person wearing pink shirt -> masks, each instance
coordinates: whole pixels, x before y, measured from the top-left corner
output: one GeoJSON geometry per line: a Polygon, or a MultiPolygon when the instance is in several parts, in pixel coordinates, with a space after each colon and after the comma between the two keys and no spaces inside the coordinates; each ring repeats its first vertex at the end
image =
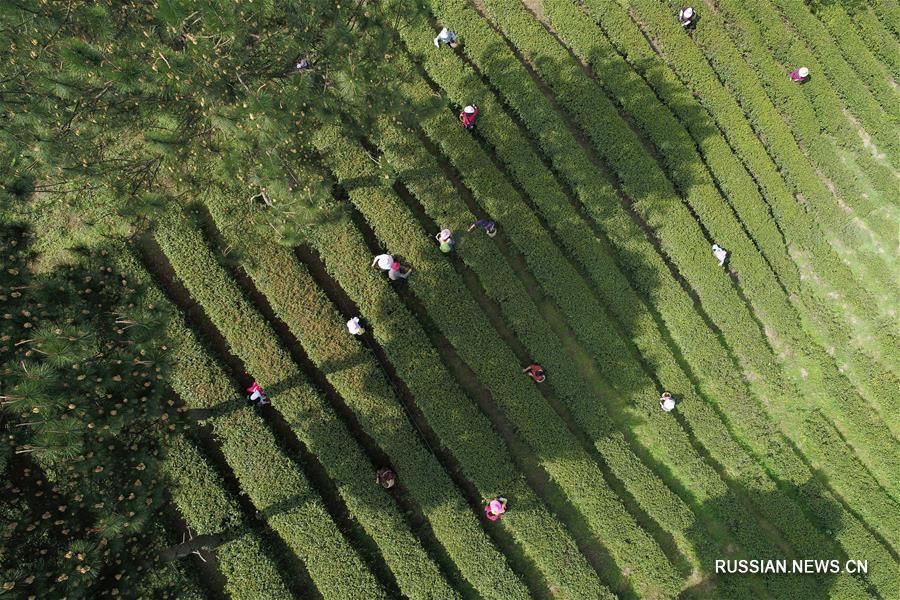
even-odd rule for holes
{"type": "Polygon", "coordinates": [[[247,388],[248,395],[246,399],[249,404],[260,406],[270,404],[270,402],[263,388],[254,380],[251,386],[247,388]]]}
{"type": "Polygon", "coordinates": [[[791,80],[798,83],[802,83],[806,81],[809,75],[809,70],[805,67],[801,67],[791,72],[790,77],[791,80]]]}
{"type": "Polygon", "coordinates": [[[507,500],[501,496],[490,501],[484,508],[486,516],[490,521],[497,521],[502,514],[506,512],[507,500]]]}

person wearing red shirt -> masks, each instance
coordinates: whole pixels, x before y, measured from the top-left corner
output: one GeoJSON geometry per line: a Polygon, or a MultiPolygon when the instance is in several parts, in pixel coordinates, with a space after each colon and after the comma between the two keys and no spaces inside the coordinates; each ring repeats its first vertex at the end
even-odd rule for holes
{"type": "Polygon", "coordinates": [[[467,105],[459,115],[459,118],[464,128],[470,131],[474,129],[475,125],[475,120],[478,113],[477,105],[473,104],[471,105],[467,105]]]}
{"type": "Polygon", "coordinates": [[[254,380],[251,386],[247,388],[248,395],[246,399],[248,404],[259,406],[270,404],[270,402],[263,388],[254,380]]]}
{"type": "Polygon", "coordinates": [[[530,377],[537,383],[543,382],[546,378],[546,374],[541,365],[533,363],[525,368],[524,368],[522,372],[530,377]]]}

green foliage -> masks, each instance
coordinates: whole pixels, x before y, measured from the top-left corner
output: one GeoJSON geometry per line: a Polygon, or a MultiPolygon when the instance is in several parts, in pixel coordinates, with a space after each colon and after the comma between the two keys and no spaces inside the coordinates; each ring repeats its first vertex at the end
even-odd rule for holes
{"type": "MultiPolygon", "coordinates": [[[[769,407],[783,424],[788,418],[798,423],[784,433],[796,436],[812,423],[817,424],[802,436],[829,458],[824,469],[842,473],[841,494],[858,494],[863,479],[869,491],[858,495],[856,507],[867,512],[873,523],[892,519],[888,494],[878,490],[880,484],[897,485],[896,478],[885,469],[884,452],[896,461],[887,430],[859,400],[858,394],[847,390],[847,384],[832,361],[799,332],[796,317],[785,296],[771,292],[777,285],[763,282],[771,276],[752,244],[733,254],[732,265],[738,268],[738,257],[744,264],[739,267],[741,297],[732,280],[707,258],[709,241],[658,165],[649,156],[606,97],[597,93],[597,86],[543,28],[520,8],[505,4],[506,9],[494,11],[502,28],[527,56],[541,55],[540,73],[549,81],[561,104],[573,113],[594,145],[617,174],[638,215],[658,234],[659,244],[674,266],[696,291],[708,315],[731,341],[737,355],[758,378],[757,384],[769,400],[769,407]],[[815,395],[819,404],[857,422],[851,426],[846,420],[839,432],[856,436],[872,450],[864,464],[837,441],[838,431],[813,412],[799,416],[793,386],[779,369],[768,339],[746,323],[753,321],[752,306],[764,313],[770,330],[789,337],[789,345],[799,354],[819,355],[810,362],[821,365],[824,378],[815,389],[806,386],[805,393],[815,395]],[[866,466],[879,473],[878,480],[867,473],[866,466]],[[824,437],[829,429],[834,443],[826,443],[824,437]]],[[[736,227],[725,210],[712,212],[710,189],[690,189],[687,195],[698,212],[704,203],[704,224],[711,229],[736,227]]],[[[746,244],[742,234],[727,237],[746,244]]]]}
{"type": "Polygon", "coordinates": [[[12,520],[3,542],[4,581],[25,593],[94,597],[98,590],[138,588],[141,568],[155,561],[156,543],[147,539],[147,527],[157,519],[166,499],[158,464],[168,437],[182,425],[163,382],[167,372],[164,350],[168,340],[158,334],[166,319],[165,313],[144,306],[143,290],[130,287],[103,251],[83,254],[78,261],[37,277],[29,272],[28,233],[5,226],[0,237],[0,251],[9,265],[4,274],[0,329],[0,370],[3,380],[3,426],[10,449],[5,471],[4,509],[12,520]]]}
{"type": "MultiPolygon", "coordinates": [[[[671,23],[671,15],[652,2],[638,2],[635,6],[653,32],[657,46],[665,49],[673,73],[643,40],[642,32],[632,23],[626,11],[610,0],[588,0],[587,7],[595,18],[603,15],[609,35],[618,48],[670,106],[680,113],[682,120],[694,127],[694,137],[704,140],[714,125],[690,107],[692,101],[679,92],[679,76],[713,116],[756,181],[743,186],[752,189],[758,185],[762,196],[736,206],[744,223],[760,223],[759,219],[750,219],[754,205],[770,209],[779,229],[783,232],[790,245],[802,247],[816,257],[815,273],[831,282],[860,308],[859,314],[870,312],[871,296],[854,283],[854,277],[827,242],[826,232],[839,233],[842,239],[855,246],[866,245],[867,237],[860,216],[891,238],[891,219],[875,219],[872,206],[852,190],[852,174],[835,172],[838,159],[798,86],[786,79],[783,70],[773,68],[769,52],[751,52],[756,65],[755,74],[741,62],[722,30],[711,25],[695,37],[707,45],[716,59],[714,64],[732,89],[726,89],[696,46],[688,42],[680,25],[671,23]],[[825,186],[815,176],[815,168],[801,153],[762,87],[755,82],[757,77],[766,79],[769,96],[789,114],[794,114],[793,125],[808,154],[832,176],[846,199],[855,206],[853,219],[835,203],[825,186]],[[801,193],[816,209],[807,213],[793,196],[801,193]],[[745,115],[732,95],[754,109],[745,115]],[[760,137],[751,129],[751,123],[760,128],[760,137]]],[[[804,309],[814,314],[837,347],[852,335],[844,306],[810,288],[809,278],[799,278],[781,265],[778,276],[788,289],[802,293],[804,309]]],[[[855,349],[840,357],[849,364],[856,385],[879,381],[870,387],[887,415],[894,404],[878,391],[892,387],[877,364],[855,349]]],[[[784,244],[780,234],[768,232],[764,222],[750,228],[760,248],[778,248],[784,244]]],[[[882,280],[881,256],[866,269],[882,280]]],[[[750,38],[748,22],[742,39],[750,38]]],[[[804,86],[809,93],[814,86],[804,86]]],[[[717,16],[709,15],[709,23],[717,16]]]]}
{"type": "MultiPolygon", "coordinates": [[[[141,224],[158,215],[159,199],[168,205],[177,194],[202,194],[214,180],[243,183],[255,194],[290,180],[288,164],[308,150],[310,119],[329,122],[348,112],[361,120],[390,100],[381,70],[391,37],[377,23],[390,17],[380,3],[335,3],[326,0],[298,3],[169,0],[159,3],[119,0],[56,2],[25,0],[0,7],[0,157],[6,190],[20,199],[35,191],[70,213],[66,197],[75,193],[109,209],[100,216],[110,222],[123,215],[141,224]],[[301,58],[309,59],[311,67],[300,72],[294,67],[301,58]]],[[[287,205],[288,190],[278,190],[278,200],[287,205]]]]}
{"type": "MultiPolygon", "coordinates": [[[[276,439],[250,407],[244,406],[227,409],[214,423],[222,448],[245,491],[292,551],[303,561],[318,590],[327,598],[381,598],[385,592],[364,563],[360,555],[341,534],[326,508],[322,498],[296,464],[279,450],[276,439]]],[[[225,330],[238,355],[245,359],[254,379],[267,389],[275,404],[301,402],[304,395],[314,393],[271,335],[265,335],[259,326],[260,318],[242,297],[240,290],[224,274],[197,231],[180,213],[172,212],[161,225],[156,237],[179,277],[201,305],[207,308],[213,321],[225,330]],[[237,339],[254,353],[246,354],[237,339]]],[[[209,372],[192,370],[176,371],[173,386],[187,398],[193,396],[196,402],[245,404],[216,368],[209,372]],[[211,386],[216,393],[209,392],[205,386],[211,386]]],[[[201,355],[201,365],[210,363],[209,358],[201,355]]]]}
{"type": "MultiPolygon", "coordinates": [[[[450,266],[434,258],[434,243],[419,228],[410,214],[399,205],[399,197],[379,183],[378,173],[359,148],[341,136],[337,129],[323,127],[317,132],[316,143],[340,181],[371,182],[366,185],[357,185],[348,192],[353,203],[366,217],[380,239],[384,240],[391,252],[401,254],[416,266],[416,275],[409,282],[443,334],[480,380],[493,382],[491,389],[494,400],[526,442],[533,448],[543,468],[563,490],[590,528],[591,534],[604,540],[619,568],[624,568],[635,553],[639,553],[644,566],[643,573],[634,577],[630,583],[641,593],[671,593],[678,585],[676,572],[652,537],[637,524],[605,482],[597,464],[573,439],[560,418],[541,398],[540,394],[514,367],[519,361],[497,336],[490,336],[491,326],[450,266]],[[564,455],[566,460],[553,460],[564,455]]],[[[505,453],[497,448],[493,461],[505,453]]]]}
{"type": "MultiPolygon", "coordinates": [[[[537,142],[563,182],[569,185],[610,242],[620,266],[612,265],[591,246],[602,246],[580,217],[566,210],[566,202],[552,186],[535,179],[539,168],[528,164],[523,141],[508,132],[515,130],[477,81],[464,75],[465,67],[450,54],[435,55],[421,41],[424,32],[418,27],[405,27],[402,35],[412,49],[426,55],[424,67],[458,105],[474,90],[486,109],[479,130],[516,176],[532,178],[523,188],[532,192],[535,209],[558,234],[556,241],[579,259],[583,268],[594,279],[596,292],[609,298],[607,306],[628,329],[628,333],[656,369],[656,375],[669,387],[690,396],[689,387],[677,373],[677,360],[663,350],[670,344],[653,332],[657,326],[650,315],[641,316],[643,303],[662,318],[663,332],[671,335],[695,373],[705,373],[703,391],[715,397],[717,406],[775,480],[794,482],[793,501],[807,509],[810,518],[829,538],[833,531],[850,556],[870,556],[873,563],[890,564],[889,554],[865,528],[862,520],[842,510],[838,529],[821,505],[831,493],[790,448],[790,441],[781,434],[760,405],[748,400],[754,393],[737,369],[721,358],[727,348],[703,322],[691,300],[616,198],[615,191],[580,147],[563,120],[499,40],[497,34],[463,2],[438,2],[440,19],[463,36],[466,55],[492,83],[537,142]]],[[[722,463],[756,481],[755,469],[730,446],[726,436],[714,434],[718,418],[705,408],[702,397],[681,408],[694,432],[722,463]]],[[[814,534],[799,527],[800,521],[781,521],[780,516],[792,512],[785,505],[775,514],[795,539],[813,539],[814,534]]],[[[897,588],[881,568],[873,577],[890,594],[897,588]]],[[[434,138],[447,139],[443,150],[452,156],[460,140],[442,132],[434,138]]],[[[623,35],[631,29],[640,34],[632,21],[613,21],[616,35],[623,35]]],[[[473,189],[490,199],[510,197],[473,182],[473,189]]],[[[459,213],[445,209],[441,225],[453,224],[459,213]]],[[[511,209],[505,218],[520,221],[526,209],[511,209]]],[[[687,61],[689,74],[700,71],[697,60],[687,61]]],[[[641,46],[632,38],[627,49],[636,53],[641,46]]],[[[616,17],[616,11],[605,10],[604,19],[616,17]]],[[[589,326],[591,337],[596,335],[597,326],[589,326]]],[[[678,44],[673,50],[688,48],[689,44],[678,44]]],[[[495,210],[507,209],[505,200],[495,210]]],[[[528,254],[531,240],[521,250],[528,254]]],[[[465,166],[464,174],[474,170],[465,166]]],[[[733,126],[741,123],[735,116],[733,126]]]]}
{"type": "MultiPolygon", "coordinates": [[[[480,0],[433,0],[427,4],[464,40],[456,52],[432,47],[433,24],[416,3],[175,0],[24,0],[0,5],[0,218],[29,219],[42,239],[10,226],[0,231],[0,414],[2,487],[0,561],[3,597],[201,597],[178,558],[186,548],[161,530],[167,500],[212,544],[230,597],[287,599],[296,585],[257,529],[261,518],[300,561],[324,598],[388,595],[368,562],[409,598],[524,597],[546,582],[550,595],[604,598],[612,593],[685,596],[682,555],[699,575],[712,552],[765,554],[773,540],[804,556],[824,551],[870,560],[875,567],[865,578],[841,577],[833,596],[896,595],[897,503],[896,329],[891,306],[871,307],[892,295],[896,215],[897,118],[898,10],[895,1],[720,1],[688,32],[674,20],[675,0],[545,0],[532,4],[554,35],[518,0],[480,0]],[[120,245],[113,263],[96,241],[129,235],[160,220],[155,236],[182,282],[249,371],[275,393],[275,410],[333,483],[318,491],[257,411],[244,406],[229,377],[120,245]],[[388,380],[289,248],[311,244],[355,304],[441,445],[449,475],[412,426],[388,380]],[[337,415],[222,265],[243,269],[353,415],[337,415]],[[260,512],[251,520],[207,457],[177,431],[183,424],[165,382],[207,418],[240,490],[260,512]],[[364,218],[380,240],[417,269],[402,295],[416,304],[414,315],[367,264],[371,254],[351,215],[364,218]],[[464,230],[476,205],[501,223],[499,238],[465,237],[449,258],[438,253],[426,226],[464,230]],[[419,323],[423,317],[486,390],[480,408],[463,390],[419,323]],[[205,202],[229,251],[218,261],[204,235],[179,212],[187,202],[205,202]],[[510,495],[514,509],[488,533],[481,526],[477,496],[510,495]],[[374,443],[400,473],[401,487],[389,493],[371,484],[374,443]],[[530,354],[555,373],[539,394],[509,366],[530,354]],[[476,100],[483,113],[475,134],[460,130],[442,94],[457,106],[476,100]],[[531,460],[553,480],[549,492],[522,477],[521,462],[531,460]],[[708,256],[713,237],[732,251],[730,278],[708,256]],[[675,390],[681,403],[673,419],[655,408],[661,388],[675,390]],[[814,78],[802,87],[788,81],[786,67],[809,65],[814,78]],[[346,507],[350,533],[328,512],[331,499],[346,507]],[[405,494],[422,515],[403,515],[391,495],[405,494]],[[434,152],[460,173],[461,199],[434,152]],[[597,368],[591,387],[570,354],[597,368]],[[57,241],[81,249],[60,265],[57,241]],[[604,555],[584,558],[596,540],[604,555]]],[[[762,590],[812,595],[829,580],[712,582],[721,594],[741,598],[762,590]]]]}
{"type": "MultiPolygon", "coordinates": [[[[250,527],[236,500],[226,492],[224,482],[194,444],[187,438],[179,437],[174,440],[163,467],[171,480],[173,501],[196,535],[215,535],[214,550],[219,571],[226,577],[229,597],[240,600],[252,600],[263,598],[274,600],[287,600],[293,597],[283,576],[279,572],[277,563],[271,557],[273,552],[250,527]]],[[[136,276],[140,277],[139,267],[126,259],[136,276]]],[[[176,317],[169,328],[185,327],[176,317]]]]}
{"type": "MultiPolygon", "coordinates": [[[[814,337],[798,327],[789,325],[791,318],[806,307],[800,302],[792,303],[774,300],[799,291],[799,278],[775,221],[766,209],[764,200],[722,137],[706,133],[714,130],[713,124],[704,121],[690,105],[690,99],[675,100],[667,94],[668,106],[658,101],[647,84],[632,72],[623,59],[603,59],[615,51],[596,42],[598,30],[582,13],[566,2],[548,1],[547,12],[555,28],[598,73],[611,95],[619,99],[659,149],[673,185],[691,205],[702,225],[714,240],[727,240],[733,251],[732,262],[751,301],[764,315],[763,322],[787,338],[784,343],[800,355],[812,356],[828,378],[825,384],[832,387],[831,397],[843,397],[840,404],[856,415],[840,416],[840,410],[830,412],[836,422],[849,423],[841,431],[867,431],[865,441],[858,439],[856,443],[865,445],[880,437],[878,458],[865,461],[886,461],[884,452],[893,445],[879,430],[885,425],[869,418],[870,408],[852,387],[842,379],[833,360],[811,341],[814,337]],[[721,209],[723,198],[729,199],[737,215],[721,209]],[[783,296],[773,292],[779,284],[789,291],[783,296]],[[681,116],[684,127],[674,117],[673,112],[681,116]],[[704,153],[702,158],[695,148],[695,142],[704,153]],[[757,285],[765,294],[752,291],[757,285]],[[742,266],[737,262],[744,257],[748,258],[742,266]],[[772,315],[784,316],[776,320],[772,315]]],[[[851,290],[847,294],[859,297],[858,306],[872,305],[872,297],[855,291],[856,281],[816,230],[815,222],[794,209],[782,219],[783,228],[794,234],[792,241],[811,248],[817,257],[817,269],[828,273],[838,288],[851,290]]],[[[850,337],[850,328],[837,323],[831,326],[839,331],[829,343],[837,343],[850,337]]],[[[785,205],[795,206],[789,196],[781,195],[778,216],[783,214],[785,205]]],[[[807,302],[813,309],[827,298],[811,297],[807,302]]],[[[876,391],[885,407],[891,402],[887,395],[876,391]]],[[[880,369],[870,361],[866,373],[877,373],[880,369]]],[[[884,381],[890,381],[891,376],[882,369],[884,381]]],[[[671,23],[671,28],[682,29],[677,23],[671,23]]]]}
{"type": "MultiPolygon", "coordinates": [[[[404,593],[410,597],[452,598],[454,594],[404,522],[403,516],[385,491],[372,483],[375,468],[346,428],[337,426],[337,416],[321,395],[308,385],[295,385],[289,390],[281,390],[273,400],[275,408],[283,414],[300,440],[315,454],[332,479],[348,508],[376,543],[404,593]]],[[[239,316],[230,310],[225,299],[231,294],[201,295],[206,311],[231,345],[232,351],[241,358],[258,378],[267,377],[274,371],[287,380],[296,369],[280,349],[268,349],[274,334],[250,306],[242,308],[239,316]]],[[[188,331],[179,332],[178,369],[174,382],[191,404],[206,408],[221,400],[215,386],[222,387],[224,376],[206,351],[188,331]],[[194,387],[197,377],[212,384],[194,387]]],[[[298,311],[323,300],[322,296],[309,296],[292,284],[295,280],[291,271],[282,261],[261,260],[258,241],[251,230],[235,227],[235,222],[245,222],[248,216],[246,208],[228,222],[227,239],[248,256],[247,263],[278,271],[278,276],[267,279],[261,290],[275,300],[274,305],[292,304],[298,311]],[[277,294],[270,288],[276,281],[280,284],[277,294]]],[[[462,555],[472,555],[473,547],[464,540],[472,527],[460,526],[455,511],[447,503],[452,492],[450,480],[443,487],[434,483],[440,470],[439,465],[426,465],[420,469],[411,470],[408,484],[417,496],[416,473],[430,484],[425,488],[433,494],[422,499],[422,506],[441,505],[439,510],[428,511],[437,534],[443,536],[445,529],[453,534],[462,555]],[[449,520],[449,527],[440,526],[449,520]]],[[[195,251],[189,259],[179,254],[169,255],[172,261],[192,275],[186,282],[189,287],[227,281],[206,251],[195,251]],[[192,269],[199,264],[203,264],[203,269],[192,269]]],[[[404,444],[404,460],[428,460],[421,446],[416,449],[416,436],[396,436],[396,442],[404,444]]],[[[221,437],[236,437],[234,419],[223,415],[210,420],[221,437]]],[[[259,424],[243,425],[246,436],[270,437],[263,432],[261,419],[253,419],[259,424]]],[[[345,339],[322,335],[322,343],[345,339]]],[[[279,256],[290,252],[274,246],[279,256]]],[[[239,461],[240,457],[228,455],[229,462],[239,461]]],[[[243,470],[236,466],[237,475],[241,478],[243,470]]],[[[273,477],[285,477],[272,472],[273,477]]]]}
{"type": "MultiPolygon", "coordinates": [[[[497,589],[505,590],[501,595],[525,593],[508,570],[500,567],[502,559],[477,526],[478,514],[474,515],[430,451],[420,440],[414,424],[410,423],[388,378],[381,373],[374,358],[351,336],[334,334],[345,329],[346,318],[337,313],[309,274],[286,249],[260,246],[230,224],[250,217],[250,211],[236,202],[214,197],[208,201],[211,212],[226,237],[247,250],[244,266],[260,290],[269,298],[276,313],[287,325],[357,417],[361,426],[385,451],[403,483],[427,517],[436,536],[462,574],[482,595],[489,596],[497,589]],[[353,364],[353,369],[331,369],[328,365],[353,364]],[[495,565],[490,573],[483,572],[482,565],[488,563],[495,565]]],[[[448,593],[431,590],[438,582],[421,570],[427,563],[415,567],[403,559],[413,551],[397,526],[386,529],[388,513],[382,509],[372,512],[373,499],[362,505],[353,498],[377,495],[371,488],[365,493],[346,494],[348,504],[380,546],[403,591],[409,595],[440,596],[448,593]]],[[[327,468],[335,470],[335,479],[357,483],[371,478],[373,466],[357,466],[353,477],[342,475],[349,461],[339,458],[341,448],[344,454],[350,442],[341,442],[319,431],[315,421],[309,421],[310,448],[317,448],[327,468]]],[[[592,577],[583,575],[590,567],[573,561],[568,564],[572,578],[584,577],[586,590],[592,577]]],[[[328,244],[329,233],[347,226],[348,222],[332,222],[324,226],[320,243],[328,244]]],[[[324,423],[334,418],[329,407],[319,406],[324,423]]],[[[566,547],[565,541],[558,540],[560,547],[566,547]]]]}

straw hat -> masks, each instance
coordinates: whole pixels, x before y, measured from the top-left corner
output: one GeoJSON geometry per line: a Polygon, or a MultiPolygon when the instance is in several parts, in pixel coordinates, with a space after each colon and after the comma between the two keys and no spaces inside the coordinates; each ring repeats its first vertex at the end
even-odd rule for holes
{"type": "Polygon", "coordinates": [[[473,114],[475,111],[474,107],[470,105],[468,105],[464,107],[464,113],[469,114],[473,114]]]}
{"type": "Polygon", "coordinates": [[[799,74],[801,78],[806,78],[809,74],[809,69],[805,67],[801,67],[799,70],[799,74]]]}

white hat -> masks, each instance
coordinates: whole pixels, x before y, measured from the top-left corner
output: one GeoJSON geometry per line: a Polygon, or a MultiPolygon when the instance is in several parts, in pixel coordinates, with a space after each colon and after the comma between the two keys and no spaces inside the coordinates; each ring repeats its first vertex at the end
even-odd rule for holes
{"type": "Polygon", "coordinates": [[[475,111],[474,107],[470,105],[466,105],[464,109],[464,113],[469,114],[473,114],[475,111]]]}
{"type": "Polygon", "coordinates": [[[693,10],[691,7],[687,7],[684,9],[683,16],[685,18],[691,18],[693,15],[693,10]]]}
{"type": "Polygon", "coordinates": [[[392,256],[388,254],[383,254],[376,257],[377,261],[377,265],[384,270],[389,270],[394,260],[392,256]]]}
{"type": "Polygon", "coordinates": [[[447,229],[443,229],[440,233],[440,239],[443,240],[447,240],[451,238],[452,234],[451,230],[447,229]]]}
{"type": "Polygon", "coordinates": [[[809,69],[805,67],[801,67],[799,70],[799,74],[801,78],[806,78],[809,74],[809,69]]]}

